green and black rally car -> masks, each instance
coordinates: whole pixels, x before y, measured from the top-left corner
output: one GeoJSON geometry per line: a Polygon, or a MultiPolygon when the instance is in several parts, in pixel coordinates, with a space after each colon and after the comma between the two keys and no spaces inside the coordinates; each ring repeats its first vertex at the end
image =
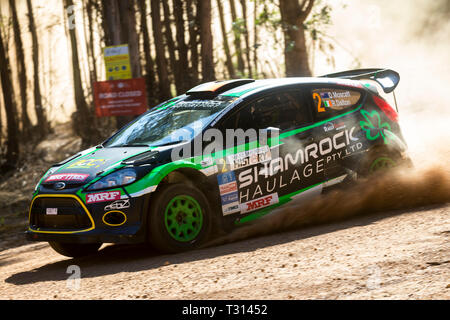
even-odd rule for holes
{"type": "Polygon", "coordinates": [[[260,217],[293,199],[305,199],[383,168],[395,166],[409,160],[398,122],[398,114],[380,95],[378,91],[393,92],[400,79],[397,72],[386,69],[365,69],[342,72],[315,78],[290,78],[261,80],[243,79],[205,83],[153,108],[124,127],[100,145],[83,151],[51,167],[37,184],[29,211],[29,228],[26,234],[28,240],[49,242],[56,251],[64,255],[75,257],[97,252],[102,243],[133,243],[149,241],[156,248],[165,252],[178,252],[196,248],[221,232],[229,232],[234,227],[260,217]]]}

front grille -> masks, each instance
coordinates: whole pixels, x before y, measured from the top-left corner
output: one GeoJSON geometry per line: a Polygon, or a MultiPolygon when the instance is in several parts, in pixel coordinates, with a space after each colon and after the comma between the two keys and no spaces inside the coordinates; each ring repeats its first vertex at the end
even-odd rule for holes
{"type": "Polygon", "coordinates": [[[77,230],[90,228],[92,224],[86,212],[80,203],[76,199],[70,198],[47,197],[36,198],[33,203],[30,214],[30,227],[33,229],[64,230],[77,230]],[[47,214],[47,208],[56,208],[58,214],[47,214]]]}
{"type": "MultiPolygon", "coordinates": [[[[68,189],[77,188],[82,186],[86,184],[86,182],[68,182],[64,181],[65,185],[65,188],[63,189],[68,189]]],[[[46,188],[53,189],[55,189],[54,186],[58,181],[56,182],[42,182],[44,183],[40,184],[46,188]]]]}

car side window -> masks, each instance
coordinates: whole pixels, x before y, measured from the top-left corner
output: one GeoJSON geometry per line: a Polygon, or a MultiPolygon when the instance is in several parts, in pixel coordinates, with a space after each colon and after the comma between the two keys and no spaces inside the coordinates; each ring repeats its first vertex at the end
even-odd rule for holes
{"type": "Polygon", "coordinates": [[[314,103],[314,112],[317,118],[321,119],[341,113],[343,111],[355,106],[360,102],[362,95],[361,91],[344,88],[322,87],[320,88],[312,88],[310,91],[310,96],[314,103]]]}
{"type": "Polygon", "coordinates": [[[312,121],[311,116],[302,98],[302,94],[300,90],[289,91],[272,94],[254,101],[244,107],[224,121],[222,127],[225,128],[239,128],[246,130],[252,128],[256,130],[271,127],[275,127],[283,130],[298,127],[306,124],[312,121]]]}

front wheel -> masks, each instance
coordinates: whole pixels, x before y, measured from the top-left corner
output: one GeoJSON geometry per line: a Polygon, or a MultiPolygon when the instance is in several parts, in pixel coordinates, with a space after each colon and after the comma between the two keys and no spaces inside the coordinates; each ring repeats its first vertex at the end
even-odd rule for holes
{"type": "Polygon", "coordinates": [[[100,243],[89,243],[85,244],[73,243],[51,242],[48,244],[58,253],[65,256],[70,257],[76,258],[93,254],[97,253],[98,250],[102,244],[100,243]]]}
{"type": "Polygon", "coordinates": [[[180,183],[163,186],[161,190],[156,193],[155,197],[151,200],[148,223],[149,239],[152,245],[157,249],[163,252],[173,253],[185,251],[197,248],[208,240],[212,231],[213,221],[212,211],[206,196],[196,187],[180,183]]]}

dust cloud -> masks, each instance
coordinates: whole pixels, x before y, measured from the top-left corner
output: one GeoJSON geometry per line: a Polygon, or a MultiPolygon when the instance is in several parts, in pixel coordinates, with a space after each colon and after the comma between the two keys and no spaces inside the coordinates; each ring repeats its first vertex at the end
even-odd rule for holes
{"type": "MultiPolygon", "coordinates": [[[[322,223],[334,222],[348,218],[371,213],[395,210],[403,210],[450,202],[450,107],[448,101],[450,78],[450,41],[450,0],[435,1],[403,0],[404,1],[373,0],[368,1],[345,1],[345,7],[341,3],[334,8],[333,27],[329,31],[330,37],[345,45],[345,50],[335,49],[336,71],[357,68],[368,68],[375,67],[390,68],[399,72],[401,76],[401,81],[396,91],[401,127],[409,148],[409,154],[414,164],[414,169],[398,168],[384,175],[374,176],[367,180],[361,180],[352,187],[331,192],[304,202],[294,200],[260,219],[238,228],[228,235],[214,241],[215,245],[322,223]]],[[[329,73],[330,70],[315,68],[318,73],[329,73]]],[[[393,106],[392,97],[386,97],[393,106]]]]}

